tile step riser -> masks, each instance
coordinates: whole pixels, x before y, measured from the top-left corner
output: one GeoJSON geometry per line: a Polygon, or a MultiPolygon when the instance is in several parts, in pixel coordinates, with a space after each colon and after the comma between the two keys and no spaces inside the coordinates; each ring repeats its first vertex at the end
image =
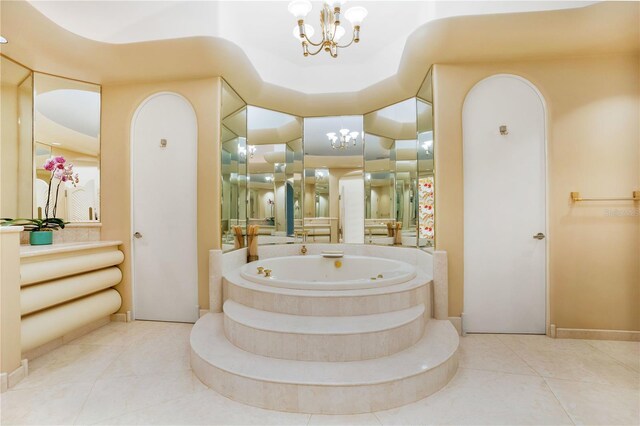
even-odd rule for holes
{"type": "Polygon", "coordinates": [[[434,393],[446,385],[456,373],[458,365],[457,352],[438,366],[413,376],[382,383],[356,385],[314,385],[290,383],[280,383],[249,378],[220,369],[209,363],[192,350],[191,355],[191,365],[196,376],[208,386],[223,395],[233,400],[260,408],[299,413],[343,415],[367,413],[395,408],[424,398],[434,393]]]}
{"type": "Polygon", "coordinates": [[[258,329],[240,323],[225,315],[224,320],[225,334],[228,340],[240,349],[259,355],[275,358],[304,361],[316,361],[331,362],[354,361],[378,358],[394,354],[412,346],[423,336],[426,318],[422,314],[410,322],[391,329],[362,333],[340,334],[311,334],[291,333],[258,329]]]}
{"type": "Polygon", "coordinates": [[[312,316],[346,316],[367,315],[398,311],[410,308],[423,303],[427,309],[426,316],[431,318],[431,295],[429,283],[410,289],[399,292],[353,296],[341,296],[321,297],[275,293],[256,290],[238,285],[225,279],[223,285],[224,301],[230,299],[236,302],[255,309],[271,312],[295,315],[312,316]]]}

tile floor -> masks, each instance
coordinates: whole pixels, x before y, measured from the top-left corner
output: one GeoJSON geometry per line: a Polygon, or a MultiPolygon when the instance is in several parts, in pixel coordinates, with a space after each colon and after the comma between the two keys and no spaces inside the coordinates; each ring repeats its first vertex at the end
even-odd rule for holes
{"type": "Polygon", "coordinates": [[[460,366],[457,374],[447,386],[432,396],[401,408],[368,414],[349,416],[331,416],[285,413],[254,408],[234,402],[205,387],[190,371],[188,341],[191,324],[140,322],[112,323],[30,362],[30,375],[10,391],[1,395],[1,424],[105,424],[109,425],[158,424],[279,424],[313,425],[328,424],[396,424],[403,425],[426,424],[623,424],[640,425],[640,342],[589,341],[585,340],[556,340],[541,336],[499,335],[471,335],[461,339],[460,366]]]}

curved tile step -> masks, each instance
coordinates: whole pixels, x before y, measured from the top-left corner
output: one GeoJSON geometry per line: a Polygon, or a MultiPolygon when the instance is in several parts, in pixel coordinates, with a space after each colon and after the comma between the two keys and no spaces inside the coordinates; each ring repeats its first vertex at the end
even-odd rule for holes
{"type": "Polygon", "coordinates": [[[412,347],[390,356],[371,360],[344,362],[295,361],[264,357],[241,350],[226,339],[223,328],[223,314],[207,314],[198,320],[191,332],[191,366],[197,377],[211,388],[236,401],[263,408],[294,412],[330,414],[356,414],[394,408],[423,398],[442,388],[455,374],[458,365],[457,352],[459,342],[457,333],[449,321],[431,320],[426,324],[424,336],[412,347]]]}
{"type": "Polygon", "coordinates": [[[357,290],[304,290],[273,287],[253,283],[241,277],[237,269],[225,275],[223,282],[223,290],[224,300],[233,300],[243,305],[259,310],[294,315],[317,316],[351,316],[375,314],[402,310],[422,304],[427,308],[427,317],[431,317],[432,279],[421,272],[413,279],[405,283],[385,287],[357,290]]]}
{"type": "Polygon", "coordinates": [[[415,344],[423,334],[425,325],[425,308],[423,304],[399,311],[368,315],[331,317],[327,316],[302,316],[261,311],[240,304],[228,299],[224,305],[224,328],[227,339],[236,346],[249,352],[273,358],[308,361],[351,361],[378,358],[396,353],[415,344]]]}

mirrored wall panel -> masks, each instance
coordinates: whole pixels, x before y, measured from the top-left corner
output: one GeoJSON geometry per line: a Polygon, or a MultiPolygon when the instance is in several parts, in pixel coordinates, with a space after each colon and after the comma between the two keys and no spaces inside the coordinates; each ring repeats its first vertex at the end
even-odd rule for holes
{"type": "Polygon", "coordinates": [[[221,104],[221,175],[222,179],[221,198],[221,225],[222,247],[223,251],[227,251],[245,246],[247,207],[247,164],[249,157],[254,154],[247,148],[247,105],[237,93],[223,80],[221,104]]]}
{"type": "Polygon", "coordinates": [[[430,69],[421,87],[417,97],[417,118],[418,140],[418,214],[419,218],[418,241],[420,246],[435,247],[435,196],[434,127],[433,110],[432,70],[430,69]]]}
{"type": "Polygon", "coordinates": [[[30,70],[3,56],[0,56],[0,77],[1,87],[0,126],[0,154],[1,186],[2,202],[0,208],[0,217],[13,219],[18,218],[28,218],[32,217],[33,195],[33,161],[32,153],[33,149],[32,134],[33,86],[33,74],[30,70]]]}
{"type": "Polygon", "coordinates": [[[417,148],[416,99],[412,98],[364,115],[366,174],[366,197],[367,208],[366,231],[366,242],[376,244],[387,244],[413,246],[418,245],[418,208],[417,199],[418,163],[417,148]]]}
{"type": "Polygon", "coordinates": [[[362,116],[334,116],[328,117],[306,118],[304,124],[304,226],[303,235],[306,240],[311,242],[354,243],[364,243],[364,152],[362,116]]]}
{"type": "Polygon", "coordinates": [[[302,231],[302,211],[303,153],[302,132],[303,120],[299,117],[249,105],[247,113],[247,123],[248,131],[247,140],[248,206],[247,217],[248,225],[258,233],[258,244],[266,244],[294,242],[297,230],[302,231]]]}
{"type": "Polygon", "coordinates": [[[33,217],[57,217],[69,222],[100,222],[100,124],[101,90],[99,85],[91,84],[35,72],[34,77],[33,130],[33,162],[34,166],[33,189],[33,217]],[[45,208],[49,198],[49,209],[45,208]]]}

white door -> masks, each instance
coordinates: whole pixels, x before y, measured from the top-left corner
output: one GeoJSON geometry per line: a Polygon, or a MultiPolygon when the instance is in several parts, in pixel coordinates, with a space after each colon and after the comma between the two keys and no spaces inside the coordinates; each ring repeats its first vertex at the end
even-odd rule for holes
{"type": "Polygon", "coordinates": [[[343,234],[343,243],[347,243],[364,244],[364,229],[365,225],[364,214],[364,181],[362,175],[356,176],[343,177],[339,182],[340,190],[340,218],[343,234]]]}
{"type": "Polygon", "coordinates": [[[159,93],[145,100],[138,109],[132,121],[132,215],[134,315],[136,319],[186,322],[195,322],[198,316],[197,295],[197,174],[197,120],[191,105],[181,96],[171,93],[159,93]]]}
{"type": "Polygon", "coordinates": [[[496,75],[479,82],[467,95],[463,109],[464,213],[464,324],[465,332],[520,333],[545,333],[546,303],[546,240],[544,236],[546,226],[545,115],[544,101],[535,87],[524,79],[510,75],[496,75]],[[505,134],[501,134],[500,126],[506,126],[505,134]]]}

